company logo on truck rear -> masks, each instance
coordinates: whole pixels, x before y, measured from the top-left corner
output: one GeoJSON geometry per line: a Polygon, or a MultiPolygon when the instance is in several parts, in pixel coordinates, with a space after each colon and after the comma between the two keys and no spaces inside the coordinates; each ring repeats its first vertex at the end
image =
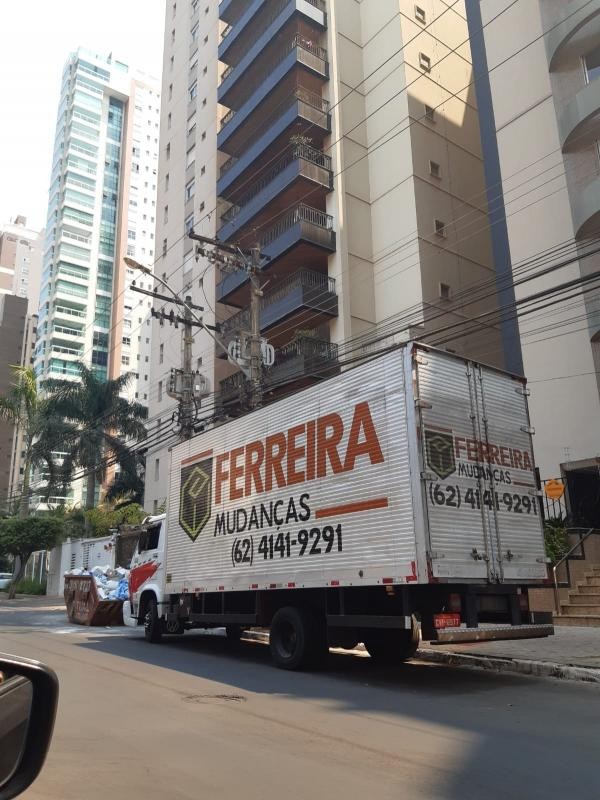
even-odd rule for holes
{"type": "Polygon", "coordinates": [[[458,471],[459,476],[471,478],[493,478],[495,482],[511,484],[512,480],[510,469],[533,471],[531,454],[527,451],[504,445],[500,445],[456,435],[451,431],[447,432],[425,429],[425,447],[427,464],[439,478],[443,480],[458,471]]]}
{"type": "MultiPolygon", "coordinates": [[[[289,428],[216,455],[202,453],[185,461],[181,468],[179,523],[193,541],[207,524],[212,512],[213,482],[214,476],[214,503],[219,506],[223,501],[233,502],[279,489],[301,485],[319,478],[351,472],[358,466],[382,464],[385,460],[368,402],[355,404],[350,425],[345,424],[343,417],[337,413],[331,413],[289,428]],[[201,462],[195,460],[209,455],[213,456],[201,462]]],[[[284,517],[289,521],[291,507],[299,506],[298,520],[306,519],[308,494],[302,494],[296,502],[290,497],[284,517]]],[[[225,532],[225,521],[222,514],[217,516],[214,534],[225,532]]],[[[277,511],[272,509],[266,518],[278,520],[277,511]]],[[[235,514],[247,518],[248,514],[243,508],[235,514]]],[[[235,529],[240,530],[245,526],[236,521],[235,529]]],[[[260,514],[265,517],[264,506],[261,506],[260,514]]],[[[283,501],[278,501],[277,506],[284,506],[283,501]]],[[[255,515],[255,509],[251,509],[250,516],[255,515]]]]}

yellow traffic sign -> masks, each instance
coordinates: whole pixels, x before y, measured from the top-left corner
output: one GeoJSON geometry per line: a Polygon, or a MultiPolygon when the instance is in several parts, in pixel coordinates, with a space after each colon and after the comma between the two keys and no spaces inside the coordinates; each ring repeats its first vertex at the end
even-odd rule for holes
{"type": "Polygon", "coordinates": [[[561,480],[557,479],[551,479],[546,482],[544,486],[544,490],[547,497],[553,500],[559,500],[563,496],[565,489],[565,485],[561,480]]]}

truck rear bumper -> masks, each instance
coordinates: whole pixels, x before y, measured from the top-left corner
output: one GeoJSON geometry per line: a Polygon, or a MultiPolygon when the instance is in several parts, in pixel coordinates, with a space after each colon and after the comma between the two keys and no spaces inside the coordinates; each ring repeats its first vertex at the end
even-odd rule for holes
{"type": "Polygon", "coordinates": [[[554,626],[550,624],[501,625],[487,624],[481,624],[476,628],[468,628],[464,625],[457,627],[440,629],[435,632],[435,637],[429,640],[431,644],[441,644],[465,642],[473,642],[547,637],[554,634],[554,626]]]}

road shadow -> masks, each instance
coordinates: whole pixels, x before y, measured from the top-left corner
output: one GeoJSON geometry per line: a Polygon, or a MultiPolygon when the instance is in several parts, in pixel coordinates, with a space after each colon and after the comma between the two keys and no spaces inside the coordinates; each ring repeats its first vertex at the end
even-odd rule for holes
{"type": "MultiPolygon", "coordinates": [[[[124,632],[122,636],[93,636],[78,643],[78,647],[127,659],[220,684],[215,690],[236,694],[281,695],[306,702],[326,701],[342,712],[376,715],[389,727],[392,742],[395,728],[402,733],[416,721],[445,727],[450,738],[463,736],[466,731],[476,743],[469,751],[464,767],[441,788],[439,797],[449,800],[479,799],[488,796],[513,800],[546,800],[549,796],[596,800],[600,797],[600,776],[596,767],[600,760],[600,744],[597,736],[589,736],[600,720],[600,693],[595,688],[413,661],[392,669],[377,666],[367,657],[330,653],[325,668],[318,672],[286,672],[272,667],[268,646],[255,642],[232,643],[223,638],[192,633],[154,645],[147,644],[137,632],[124,632]],[[550,796],[546,778],[552,775],[550,796]],[[536,774],[544,777],[537,785],[536,774]]],[[[187,694],[187,682],[182,683],[182,695],[187,694]]]]}

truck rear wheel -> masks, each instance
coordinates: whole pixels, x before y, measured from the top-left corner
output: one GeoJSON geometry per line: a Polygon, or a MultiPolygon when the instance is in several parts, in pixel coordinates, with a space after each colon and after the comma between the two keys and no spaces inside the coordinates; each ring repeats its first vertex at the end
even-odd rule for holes
{"type": "Polygon", "coordinates": [[[153,643],[160,643],[163,631],[163,624],[158,614],[158,606],[155,598],[152,596],[147,599],[144,607],[145,611],[144,616],[144,632],[146,641],[153,643]]]}
{"type": "Polygon", "coordinates": [[[372,629],[364,634],[364,644],[372,659],[378,663],[391,665],[405,662],[415,655],[419,642],[419,632],[417,624],[413,621],[412,630],[382,629],[372,629]]]}
{"type": "Polygon", "coordinates": [[[326,637],[325,625],[308,609],[292,607],[283,607],[277,611],[273,618],[270,630],[270,649],[273,660],[277,667],[289,670],[296,670],[318,665],[325,657],[328,651],[326,637]]]}

